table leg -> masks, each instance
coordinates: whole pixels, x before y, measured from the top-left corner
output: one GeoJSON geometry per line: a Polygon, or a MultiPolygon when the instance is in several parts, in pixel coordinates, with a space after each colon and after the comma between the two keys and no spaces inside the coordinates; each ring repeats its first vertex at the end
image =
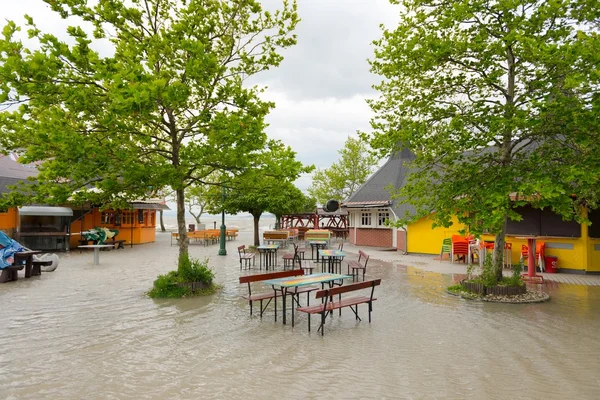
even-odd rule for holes
{"type": "Polygon", "coordinates": [[[286,302],[287,292],[287,288],[282,288],[282,295],[283,311],[282,309],[283,317],[283,324],[286,325],[286,302]]]}

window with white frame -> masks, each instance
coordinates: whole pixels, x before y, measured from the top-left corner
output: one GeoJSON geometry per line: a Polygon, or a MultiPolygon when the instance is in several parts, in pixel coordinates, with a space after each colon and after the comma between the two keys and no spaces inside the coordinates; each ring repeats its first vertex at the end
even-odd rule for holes
{"type": "Polygon", "coordinates": [[[389,210],[387,209],[378,209],[377,216],[378,214],[377,225],[380,226],[385,226],[385,221],[389,220],[390,216],[389,210]]]}
{"type": "Polygon", "coordinates": [[[372,222],[372,214],[370,210],[361,210],[361,226],[371,226],[372,222]]]}

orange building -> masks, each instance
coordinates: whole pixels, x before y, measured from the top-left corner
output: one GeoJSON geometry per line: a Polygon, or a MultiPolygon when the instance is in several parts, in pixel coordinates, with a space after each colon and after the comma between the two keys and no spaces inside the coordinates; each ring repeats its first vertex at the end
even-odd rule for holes
{"type": "MultiPolygon", "coordinates": [[[[0,209],[0,229],[20,242],[26,247],[41,250],[68,250],[72,247],[76,247],[82,238],[81,232],[97,227],[103,227],[113,230],[119,230],[116,240],[124,240],[126,244],[139,244],[155,242],[156,222],[156,210],[168,209],[163,200],[154,199],[132,201],[130,210],[110,210],[100,211],[100,207],[86,206],[79,208],[70,206],[66,207],[39,206],[35,205],[16,208],[0,209]]],[[[14,155],[0,156],[0,196],[10,192],[10,186],[23,182],[27,182],[27,178],[37,176],[37,170],[33,167],[19,164],[14,155]]]]}

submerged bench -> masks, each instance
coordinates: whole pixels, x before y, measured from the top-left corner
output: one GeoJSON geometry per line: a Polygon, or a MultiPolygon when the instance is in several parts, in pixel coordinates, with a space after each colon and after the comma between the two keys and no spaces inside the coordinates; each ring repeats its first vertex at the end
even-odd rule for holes
{"type": "Polygon", "coordinates": [[[331,236],[330,231],[328,230],[309,230],[304,233],[304,241],[324,240],[329,241],[331,236]]]}
{"type": "Polygon", "coordinates": [[[288,242],[289,236],[289,232],[287,231],[265,231],[263,234],[263,240],[265,244],[269,244],[277,242],[280,242],[282,247],[286,247],[288,242]]]}
{"type": "Polygon", "coordinates": [[[13,265],[0,270],[0,283],[4,283],[18,280],[18,271],[23,269],[26,265],[13,265]]]}
{"type": "Polygon", "coordinates": [[[239,278],[239,284],[247,283],[248,287],[248,295],[242,297],[248,301],[250,306],[250,316],[253,312],[253,301],[260,301],[260,316],[262,317],[264,311],[272,299],[274,299],[276,303],[277,293],[274,289],[267,292],[253,294],[252,291],[251,283],[274,279],[305,275],[303,269],[299,269],[297,270],[290,270],[286,271],[243,276],[239,278]],[[267,304],[263,305],[263,300],[268,300],[267,304]]]}
{"type": "Polygon", "coordinates": [[[113,240],[109,241],[106,241],[102,244],[113,245],[115,249],[124,249],[124,246],[125,240],[113,240]]]}
{"type": "Polygon", "coordinates": [[[364,282],[367,265],[369,258],[369,256],[361,250],[358,251],[359,256],[358,260],[350,260],[346,261],[348,268],[348,274],[353,276],[353,281],[358,279],[358,275],[360,270],[362,270],[363,280],[364,282]]]}
{"type": "Polygon", "coordinates": [[[319,327],[321,331],[321,335],[324,335],[324,326],[327,315],[339,308],[341,316],[341,308],[348,307],[354,312],[357,321],[362,321],[358,315],[358,304],[368,304],[369,319],[369,323],[371,322],[372,302],[378,299],[373,298],[375,286],[380,285],[381,279],[374,280],[351,284],[317,291],[316,295],[316,299],[324,299],[323,303],[312,306],[298,307],[297,311],[308,313],[308,330],[310,333],[311,327],[311,320],[310,316],[313,314],[321,314],[321,323],[319,327]],[[342,299],[341,294],[351,292],[371,288],[370,296],[359,296],[342,299]],[[334,301],[333,297],[338,295],[338,301],[334,301]]]}

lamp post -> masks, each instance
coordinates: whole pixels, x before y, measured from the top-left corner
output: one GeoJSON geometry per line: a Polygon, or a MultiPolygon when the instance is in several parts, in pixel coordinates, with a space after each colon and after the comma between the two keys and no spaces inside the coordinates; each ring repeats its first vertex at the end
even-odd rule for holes
{"type": "Polygon", "coordinates": [[[222,184],[222,221],[220,229],[220,248],[218,254],[218,255],[223,256],[227,255],[227,253],[225,245],[226,237],[225,214],[224,206],[225,204],[225,186],[226,185],[222,184]]]}

